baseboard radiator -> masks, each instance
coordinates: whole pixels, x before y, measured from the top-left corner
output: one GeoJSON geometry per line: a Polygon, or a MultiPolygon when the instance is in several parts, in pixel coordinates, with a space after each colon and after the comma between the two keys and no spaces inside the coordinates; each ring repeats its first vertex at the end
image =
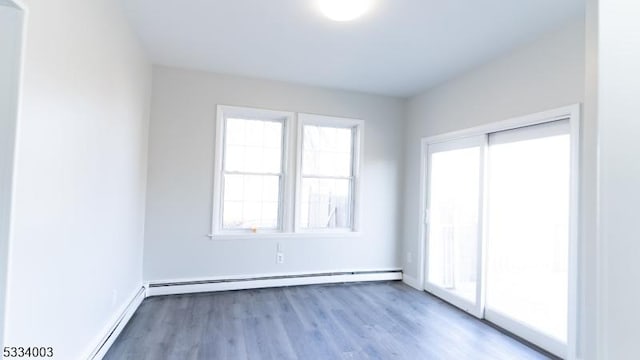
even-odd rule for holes
{"type": "Polygon", "coordinates": [[[150,282],[147,286],[147,296],[154,296],[191,293],[236,290],[260,288],[321,284],[338,283],[395,280],[402,280],[402,270],[398,269],[390,270],[356,271],[338,272],[291,274],[268,276],[260,276],[225,278],[205,280],[198,280],[172,281],[164,282],[160,281],[154,282],[150,282]]]}

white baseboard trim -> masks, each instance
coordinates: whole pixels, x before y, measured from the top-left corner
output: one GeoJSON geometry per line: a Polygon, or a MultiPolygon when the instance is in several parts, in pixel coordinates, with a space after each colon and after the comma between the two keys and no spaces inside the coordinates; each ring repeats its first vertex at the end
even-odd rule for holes
{"type": "Polygon", "coordinates": [[[120,313],[112,325],[108,328],[103,337],[94,350],[90,354],[87,359],[90,360],[101,360],[106,354],[113,343],[117,338],[133,315],[137,310],[142,302],[146,297],[146,287],[141,287],[126,306],[120,313]]]}
{"type": "Polygon", "coordinates": [[[220,278],[207,280],[200,279],[194,280],[170,281],[154,281],[147,284],[147,297],[154,296],[234,290],[262,288],[320,284],[377,281],[402,280],[402,275],[401,270],[396,269],[392,270],[370,271],[335,272],[329,273],[301,273],[281,275],[265,275],[261,276],[220,278]]]}
{"type": "Polygon", "coordinates": [[[403,273],[402,281],[409,286],[417,290],[422,291],[424,290],[424,288],[417,279],[413,277],[403,273]]]}

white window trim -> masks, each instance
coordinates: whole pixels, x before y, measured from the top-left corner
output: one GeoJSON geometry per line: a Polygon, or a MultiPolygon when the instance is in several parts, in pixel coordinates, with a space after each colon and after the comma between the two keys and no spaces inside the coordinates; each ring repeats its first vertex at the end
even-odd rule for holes
{"type": "Polygon", "coordinates": [[[225,127],[226,119],[232,117],[245,117],[268,121],[283,122],[282,151],[280,182],[278,225],[276,229],[259,229],[259,233],[264,234],[285,232],[291,225],[288,220],[291,216],[287,204],[286,198],[291,161],[289,157],[290,132],[295,114],[291,112],[268,110],[234,106],[218,105],[217,110],[214,159],[215,157],[214,167],[212,226],[210,236],[237,235],[255,234],[249,229],[223,229],[223,210],[224,156],[225,142],[225,127]]]}
{"type": "Polygon", "coordinates": [[[301,189],[302,177],[303,125],[312,125],[339,128],[353,129],[352,173],[351,178],[352,182],[351,197],[350,201],[351,207],[351,225],[349,228],[318,229],[305,229],[300,226],[301,191],[296,191],[295,196],[295,233],[316,233],[320,234],[335,233],[357,233],[360,229],[360,208],[359,210],[361,184],[360,185],[361,162],[363,147],[364,120],[302,113],[298,114],[297,139],[297,153],[298,155],[296,177],[296,189],[301,189]]]}
{"type": "Polygon", "coordinates": [[[219,240],[236,240],[258,238],[307,238],[312,239],[342,237],[360,237],[360,211],[361,189],[360,176],[362,163],[364,120],[293,112],[224,105],[217,105],[214,156],[213,201],[211,231],[208,235],[209,238],[219,240]],[[258,229],[256,233],[246,229],[223,229],[223,174],[225,138],[225,122],[228,117],[245,117],[268,120],[283,121],[283,145],[279,216],[279,227],[275,229],[258,229]],[[352,176],[353,178],[351,228],[329,229],[302,229],[298,226],[300,202],[299,192],[302,175],[302,128],[304,124],[354,129],[352,176]]]}

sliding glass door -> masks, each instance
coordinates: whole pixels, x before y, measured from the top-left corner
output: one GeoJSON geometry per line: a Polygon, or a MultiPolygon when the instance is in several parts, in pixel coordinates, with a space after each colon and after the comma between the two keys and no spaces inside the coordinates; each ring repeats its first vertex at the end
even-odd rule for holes
{"type": "Polygon", "coordinates": [[[483,163],[486,139],[482,136],[428,146],[427,158],[428,168],[428,191],[427,234],[427,252],[428,256],[426,273],[427,289],[477,316],[481,316],[480,298],[481,242],[482,221],[481,220],[483,163]]]}
{"type": "Polygon", "coordinates": [[[483,318],[559,356],[567,356],[569,328],[570,252],[572,169],[572,136],[569,120],[563,119],[507,130],[486,133],[480,136],[428,144],[425,149],[425,172],[426,204],[424,234],[426,242],[425,289],[477,317],[483,318]]]}
{"type": "Polygon", "coordinates": [[[567,328],[570,197],[570,132],[569,121],[558,121],[551,123],[496,133],[489,135],[488,165],[487,257],[486,318],[514,332],[523,334],[555,353],[561,353],[567,341],[567,328]]]}

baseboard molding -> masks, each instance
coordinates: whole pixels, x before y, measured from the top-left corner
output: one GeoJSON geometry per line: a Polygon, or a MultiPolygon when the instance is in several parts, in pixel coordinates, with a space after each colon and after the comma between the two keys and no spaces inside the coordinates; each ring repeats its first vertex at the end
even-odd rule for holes
{"type": "Polygon", "coordinates": [[[142,302],[146,297],[146,287],[141,287],[136,293],[120,314],[108,329],[96,348],[91,352],[87,359],[90,360],[101,360],[106,354],[113,343],[117,338],[133,315],[139,307],[142,302]]]}
{"type": "Polygon", "coordinates": [[[419,280],[413,277],[403,273],[402,281],[409,286],[413,288],[418,290],[423,291],[424,289],[423,285],[419,282],[419,280]]]}
{"type": "Polygon", "coordinates": [[[402,280],[402,272],[398,269],[391,270],[361,271],[321,273],[302,273],[279,275],[275,276],[271,275],[244,277],[221,278],[205,280],[205,279],[174,281],[156,281],[150,282],[147,286],[147,297],[154,296],[221,291],[263,288],[320,284],[377,281],[402,280]]]}

